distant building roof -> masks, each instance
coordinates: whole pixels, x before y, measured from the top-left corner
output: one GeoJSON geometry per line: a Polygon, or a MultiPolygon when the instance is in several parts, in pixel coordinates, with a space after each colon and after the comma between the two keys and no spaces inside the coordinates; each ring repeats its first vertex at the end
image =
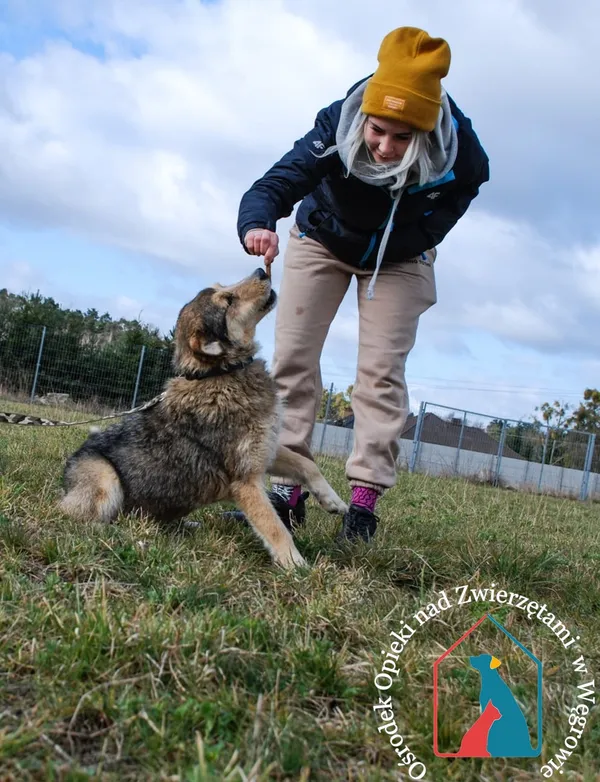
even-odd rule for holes
{"type": "MultiPolygon", "coordinates": [[[[464,425],[462,417],[456,417],[446,421],[433,413],[425,413],[420,434],[420,441],[428,443],[457,448],[460,440],[461,450],[466,450],[489,454],[498,454],[499,441],[490,436],[485,430],[479,427],[464,425]],[[463,429],[461,441],[461,426],[463,429]]],[[[413,440],[418,420],[417,416],[410,414],[407,419],[401,438],[413,440]]],[[[505,444],[501,455],[510,458],[522,459],[523,457],[505,444]]]]}
{"type": "MultiPolygon", "coordinates": [[[[420,438],[421,442],[457,448],[459,443],[461,428],[463,421],[462,417],[445,420],[431,412],[424,415],[420,438]]],[[[498,453],[499,442],[480,427],[464,425],[461,443],[461,450],[467,450],[494,455],[498,453]]],[[[401,435],[402,439],[414,440],[418,417],[411,413],[408,417],[401,435]]],[[[331,423],[334,425],[346,428],[354,428],[354,414],[350,414],[331,423]]],[[[523,459],[523,457],[512,449],[505,445],[501,454],[505,457],[510,458],[523,459]]]]}

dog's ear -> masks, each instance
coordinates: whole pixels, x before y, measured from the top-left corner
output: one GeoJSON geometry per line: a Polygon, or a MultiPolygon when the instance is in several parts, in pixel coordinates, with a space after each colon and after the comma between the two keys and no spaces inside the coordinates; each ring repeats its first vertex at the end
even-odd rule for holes
{"type": "Polygon", "coordinates": [[[223,347],[221,343],[217,341],[211,341],[213,342],[204,343],[202,347],[202,352],[207,355],[213,356],[217,356],[222,355],[224,351],[223,347]]]}
{"type": "Polygon", "coordinates": [[[228,305],[232,303],[234,298],[234,294],[230,291],[222,286],[218,285],[215,286],[215,293],[213,297],[213,301],[223,304],[228,305]]]}
{"type": "Polygon", "coordinates": [[[218,356],[223,354],[224,350],[220,342],[216,341],[208,341],[200,335],[196,334],[190,338],[189,343],[190,349],[197,354],[202,354],[210,356],[218,356]]]}

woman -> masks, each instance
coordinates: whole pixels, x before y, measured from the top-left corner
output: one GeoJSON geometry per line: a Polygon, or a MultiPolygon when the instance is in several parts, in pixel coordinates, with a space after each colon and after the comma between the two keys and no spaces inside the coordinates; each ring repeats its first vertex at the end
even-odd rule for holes
{"type": "MultiPolygon", "coordinates": [[[[355,420],[353,449],[345,468],[351,488],[351,503],[342,525],[341,538],[370,540],[379,520],[375,513],[377,499],[396,482],[398,444],[409,410],[405,379],[405,361],[415,342],[419,317],[437,301],[434,274],[435,249],[464,213],[489,175],[488,159],[470,123],[442,88],[441,80],[449,71],[450,51],[447,43],[413,27],[401,27],[387,34],[380,47],[376,73],[351,88],[346,97],[319,111],[314,128],[242,196],[237,231],[247,253],[263,256],[268,267],[278,253],[277,220],[290,215],[296,203],[301,201],[287,247],[277,312],[275,352],[272,371],[286,404],[282,443],[311,459],[310,443],[322,391],[319,361],[326,335],[354,274],[358,280],[359,344],[357,370],[351,402],[355,420]]],[[[285,523],[304,522],[306,493],[273,475],[271,500],[285,523]]]]}

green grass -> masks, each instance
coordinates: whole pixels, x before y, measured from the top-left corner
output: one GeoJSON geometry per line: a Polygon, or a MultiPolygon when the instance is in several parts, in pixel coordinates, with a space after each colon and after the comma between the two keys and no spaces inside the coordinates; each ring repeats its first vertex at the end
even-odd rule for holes
{"type": "MultiPolygon", "coordinates": [[[[195,532],[161,529],[147,519],[130,516],[109,527],[73,525],[55,510],[64,458],[85,437],[85,429],[0,428],[0,780],[257,780],[398,780],[395,756],[372,711],[379,695],[373,683],[393,631],[419,608],[459,584],[502,587],[546,604],[578,635],[590,670],[597,665],[600,647],[600,599],[597,574],[600,561],[600,506],[475,486],[463,481],[400,473],[397,487],[379,503],[381,522],[374,544],[340,548],[333,542],[338,523],[310,502],[308,523],[296,539],[312,568],[290,574],[273,568],[263,547],[247,529],[221,519],[217,507],[194,514],[203,524],[195,532]]],[[[538,768],[561,748],[568,732],[567,713],[581,678],[570,671],[570,655],[545,626],[505,607],[493,606],[495,617],[544,662],[544,738],[542,759],[448,760],[435,757],[432,750],[432,668],[434,660],[485,612],[486,605],[476,603],[447,610],[418,630],[402,654],[399,677],[391,691],[398,728],[433,780],[525,780],[542,778],[538,768]]],[[[460,741],[463,714],[477,702],[477,680],[455,669],[440,694],[446,710],[441,736],[445,741],[460,741]]],[[[593,780],[600,766],[600,723],[592,715],[578,748],[568,760],[562,780],[593,780]]],[[[342,463],[321,458],[322,469],[341,495],[347,496],[342,463]]],[[[506,671],[524,666],[505,644],[501,646],[506,671]]],[[[495,642],[489,622],[482,625],[483,641],[495,642]]],[[[531,692],[526,684],[518,694],[529,704],[531,692]]]]}

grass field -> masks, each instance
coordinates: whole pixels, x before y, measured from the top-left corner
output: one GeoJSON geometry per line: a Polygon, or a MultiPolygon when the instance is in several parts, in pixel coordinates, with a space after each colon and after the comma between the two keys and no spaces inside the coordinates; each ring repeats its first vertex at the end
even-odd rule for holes
{"type": "MultiPolygon", "coordinates": [[[[336,547],[333,538],[339,521],[321,512],[311,501],[307,526],[297,535],[298,547],[313,567],[290,574],[273,568],[263,548],[248,529],[222,520],[216,507],[197,513],[200,529],[165,531],[144,518],[127,517],[106,528],[75,526],[54,510],[64,457],[85,437],[85,429],[42,429],[0,425],[0,780],[12,780],[288,780],[408,780],[372,706],[391,693],[397,730],[432,780],[542,780],[540,768],[562,748],[569,733],[568,710],[578,702],[576,685],[593,680],[600,653],[600,506],[477,486],[461,481],[400,473],[398,484],[379,504],[381,523],[373,546],[336,547]],[[488,610],[543,662],[543,749],[538,759],[443,759],[432,753],[433,662],[488,610]],[[412,615],[445,591],[458,602],[455,586],[488,587],[492,585],[546,604],[580,640],[580,652],[565,648],[547,626],[518,609],[495,603],[473,602],[448,609],[419,627],[412,615]],[[379,693],[374,682],[394,632],[405,622],[417,630],[398,659],[398,675],[388,693],[379,693]],[[575,673],[570,661],[584,653],[588,675],[575,673]]],[[[458,746],[465,727],[460,719],[477,707],[477,677],[454,672],[442,682],[440,740],[458,746]]],[[[554,779],[600,780],[600,724],[593,708],[577,746],[554,779]]],[[[489,621],[480,627],[480,642],[504,661],[501,670],[515,676],[530,669],[489,621]]],[[[347,496],[342,463],[321,458],[322,469],[341,495],[347,496]]],[[[517,691],[529,722],[534,718],[535,683],[527,679],[517,691]]],[[[0,409],[18,409],[4,402],[0,409]]]]}

